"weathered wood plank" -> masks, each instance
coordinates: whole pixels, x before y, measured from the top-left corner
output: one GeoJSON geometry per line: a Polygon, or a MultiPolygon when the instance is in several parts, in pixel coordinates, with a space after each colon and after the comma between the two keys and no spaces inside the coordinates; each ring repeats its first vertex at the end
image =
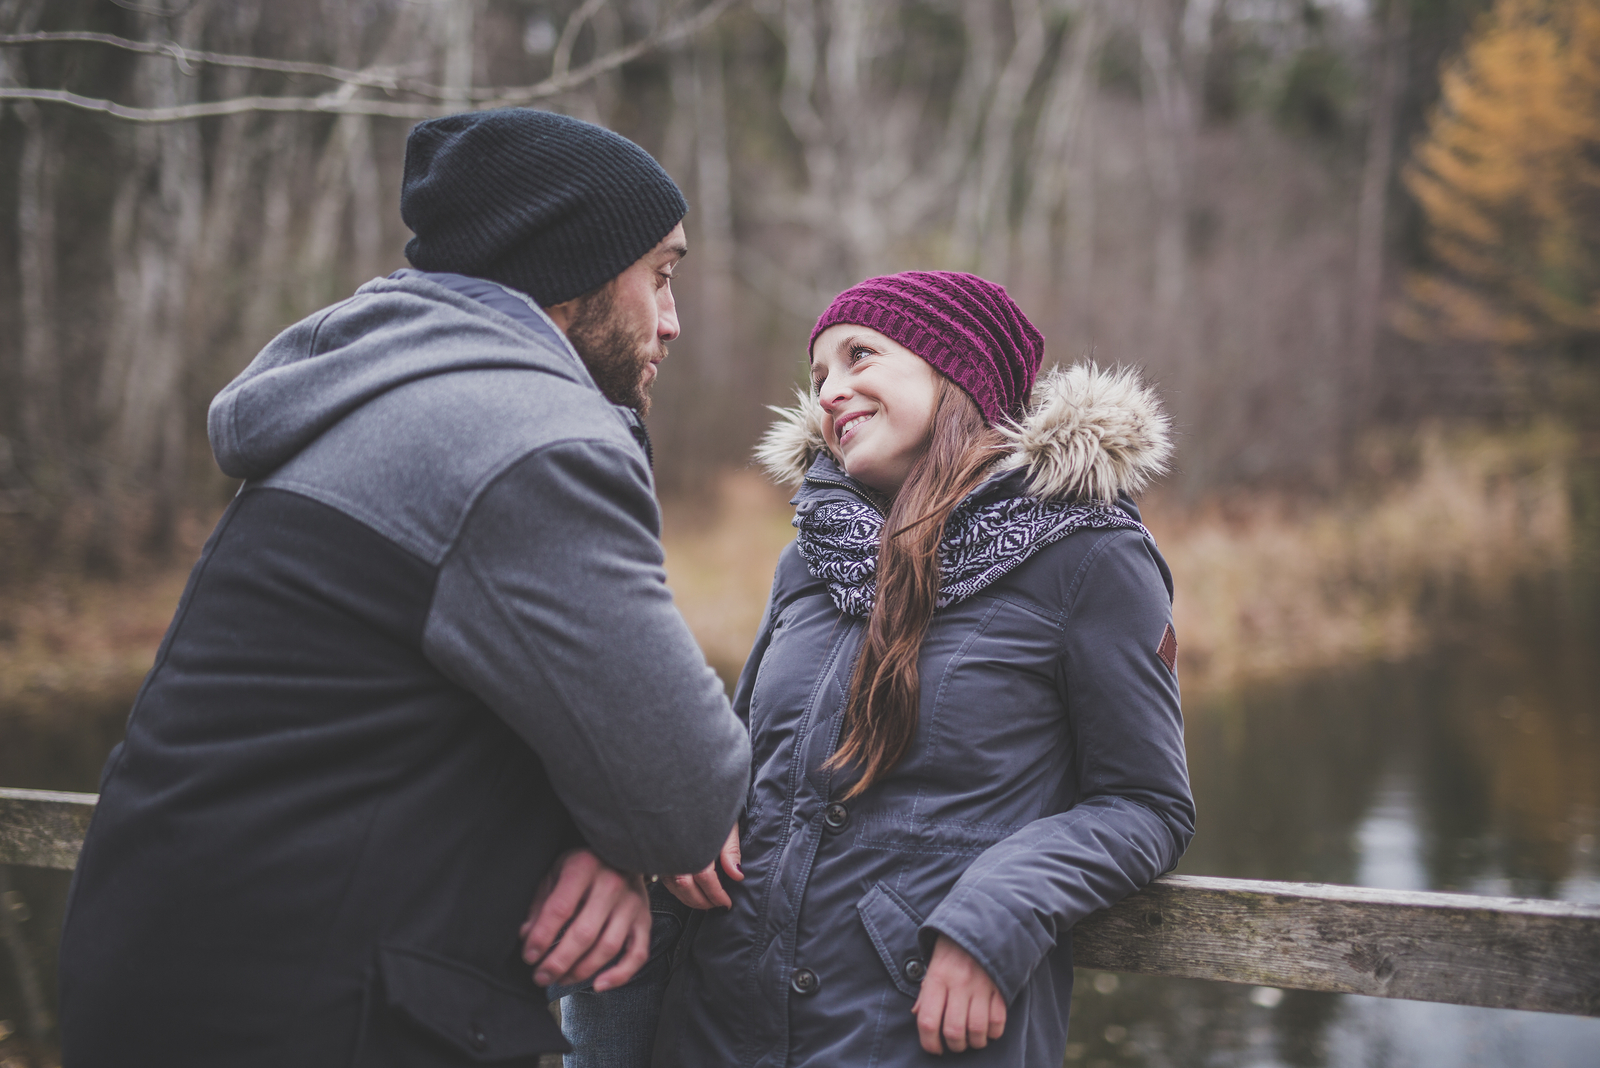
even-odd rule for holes
{"type": "Polygon", "coordinates": [[[1079,923],[1073,942],[1077,965],[1106,970],[1600,1017],[1600,906],[1562,902],[1168,875],[1132,897],[1079,923]]]}
{"type": "MultiPolygon", "coordinates": [[[[1600,1017],[1600,906],[1561,902],[1168,875],[1120,904],[1081,921],[1074,935],[1074,956],[1078,966],[1114,971],[1600,1017]]],[[[0,862],[63,869],[74,868],[97,795],[0,788],[0,862]]]]}
{"type": "Polygon", "coordinates": [[[94,794],[0,788],[0,863],[70,870],[75,866],[98,797],[94,794]]]}

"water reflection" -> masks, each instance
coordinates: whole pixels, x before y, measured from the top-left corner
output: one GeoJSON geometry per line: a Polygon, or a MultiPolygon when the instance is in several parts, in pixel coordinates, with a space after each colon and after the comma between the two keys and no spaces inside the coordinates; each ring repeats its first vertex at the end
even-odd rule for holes
{"type": "MultiPolygon", "coordinates": [[[[1523,588],[1514,603],[1487,617],[1469,613],[1443,648],[1428,657],[1251,693],[1190,712],[1189,753],[1201,823],[1193,848],[1178,869],[1184,873],[1600,901],[1600,848],[1596,845],[1600,790],[1600,615],[1594,610],[1593,585],[1564,580],[1523,588]]],[[[1600,1062],[1600,1020],[1291,991],[1277,995],[1260,988],[1084,973],[1075,1000],[1070,1065],[1346,1066],[1593,1066],[1600,1062]]]]}
{"type": "MultiPolygon", "coordinates": [[[[1198,874],[1600,901],[1600,621],[1591,584],[1554,582],[1525,588],[1514,603],[1489,612],[1458,606],[1459,630],[1432,656],[1257,691],[1189,710],[1188,742],[1201,826],[1180,871],[1198,874]]],[[[1342,1068],[1357,1066],[1592,1066],[1600,1062],[1600,1020],[1083,972],[1074,1003],[1068,1065],[1342,1068]]],[[[123,708],[72,712],[46,720],[0,719],[0,784],[92,791],[104,755],[120,733],[123,708]]],[[[9,868],[10,888],[29,914],[23,928],[30,962],[47,991],[54,987],[54,948],[68,875],[9,868]]],[[[0,950],[0,1018],[18,1033],[0,1044],[0,1059],[21,1054],[28,1024],[11,960],[0,950]]]]}

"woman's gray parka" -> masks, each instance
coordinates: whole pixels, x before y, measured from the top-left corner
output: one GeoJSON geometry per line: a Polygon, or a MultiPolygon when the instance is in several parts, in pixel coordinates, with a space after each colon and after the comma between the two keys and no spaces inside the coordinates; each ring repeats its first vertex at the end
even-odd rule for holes
{"type": "MultiPolygon", "coordinates": [[[[1058,1066],[1063,1058],[1072,976],[1070,929],[1079,919],[1139,889],[1177,863],[1193,833],[1171,625],[1171,579],[1157,548],[1140,530],[1087,529],[1050,543],[985,589],[936,612],[920,653],[921,719],[913,744],[899,766],[857,798],[841,801],[856,773],[823,768],[838,739],[848,683],[865,621],[840,612],[791,544],[782,554],[763,625],[733,702],[751,731],[753,779],[741,822],[744,883],[726,881],[734,906],[692,920],[666,998],[656,1044],[656,1068],[747,1065],[824,1067],[944,1064],[921,1050],[911,1009],[936,935],[947,935],[985,967],[1007,1001],[1009,1017],[1003,1038],[953,1058],[966,1065],[1058,1066]]],[[[1079,367],[1043,380],[1004,470],[973,492],[998,498],[1025,493],[1045,499],[1101,498],[1138,517],[1127,496],[1161,465],[1170,449],[1157,401],[1131,377],[1079,367]]],[[[832,500],[865,498],[822,450],[813,401],[791,412],[762,448],[768,466],[805,479],[794,501],[801,514],[832,500]]]]}

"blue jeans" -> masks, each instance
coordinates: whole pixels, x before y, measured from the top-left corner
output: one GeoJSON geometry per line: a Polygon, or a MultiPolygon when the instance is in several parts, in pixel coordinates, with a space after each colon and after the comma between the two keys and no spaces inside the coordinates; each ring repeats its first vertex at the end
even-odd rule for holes
{"type": "Polygon", "coordinates": [[[648,1068],[661,1006],[674,956],[689,910],[657,883],[650,887],[652,925],[649,959],[625,986],[601,993],[592,991],[592,980],[569,986],[551,986],[546,992],[550,1000],[560,999],[562,1031],[574,1050],[564,1057],[565,1068],[648,1068]]]}

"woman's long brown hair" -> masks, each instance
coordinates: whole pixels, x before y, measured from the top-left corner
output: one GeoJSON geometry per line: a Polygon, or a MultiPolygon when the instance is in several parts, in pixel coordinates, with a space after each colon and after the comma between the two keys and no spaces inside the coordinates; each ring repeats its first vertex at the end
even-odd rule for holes
{"type": "Polygon", "coordinates": [[[826,766],[836,768],[856,762],[862,777],[843,795],[846,799],[859,795],[900,762],[912,742],[919,719],[920,691],[918,664],[922,642],[935,609],[940,580],[937,549],[950,513],[983,478],[999,455],[1002,437],[985,423],[975,402],[960,388],[941,376],[929,441],[891,505],[883,528],[876,571],[876,598],[861,651],[856,662],[839,745],[826,766]]]}

